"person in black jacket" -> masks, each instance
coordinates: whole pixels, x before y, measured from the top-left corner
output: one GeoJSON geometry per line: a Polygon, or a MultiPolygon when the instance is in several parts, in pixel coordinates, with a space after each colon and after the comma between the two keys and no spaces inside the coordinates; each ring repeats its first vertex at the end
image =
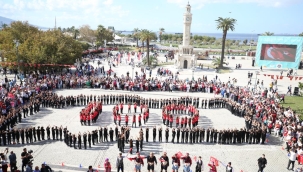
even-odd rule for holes
{"type": "Polygon", "coordinates": [[[265,157],[265,154],[262,154],[262,158],[261,156],[258,160],[257,159],[259,168],[258,172],[263,172],[263,170],[266,166],[267,165],[267,161],[265,157]]]}

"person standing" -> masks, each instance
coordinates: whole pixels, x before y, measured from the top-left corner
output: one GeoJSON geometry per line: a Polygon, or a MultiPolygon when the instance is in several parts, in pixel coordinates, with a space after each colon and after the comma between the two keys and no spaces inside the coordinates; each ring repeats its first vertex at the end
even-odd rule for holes
{"type": "Polygon", "coordinates": [[[234,170],[232,166],[231,165],[231,161],[230,163],[229,161],[227,165],[220,161],[219,161],[222,165],[226,167],[226,172],[234,172],[234,170]]]}
{"type": "Polygon", "coordinates": [[[297,155],[298,157],[297,150],[293,149],[290,149],[289,153],[288,151],[289,155],[289,160],[287,168],[289,170],[292,170],[293,172],[294,168],[294,164],[296,160],[297,155]],[[291,169],[289,169],[291,163],[292,167],[291,169]]]}
{"type": "Polygon", "coordinates": [[[125,158],[121,155],[123,154],[120,152],[118,158],[117,156],[116,164],[117,172],[119,172],[121,169],[121,172],[125,171],[124,170],[123,158],[125,158]]]}
{"type": "Polygon", "coordinates": [[[202,165],[204,165],[202,159],[202,158],[200,155],[199,158],[196,162],[196,172],[200,172],[204,170],[204,166],[202,165]]]}
{"type": "Polygon", "coordinates": [[[154,172],[154,168],[155,164],[154,166],[155,163],[157,166],[157,161],[155,155],[154,157],[154,153],[151,152],[149,156],[147,156],[147,168],[148,172],[154,172]]]}
{"type": "Polygon", "coordinates": [[[267,165],[267,161],[265,157],[265,154],[262,154],[262,158],[261,156],[258,160],[257,159],[259,168],[258,172],[263,172],[263,170],[266,166],[267,165]]]}
{"type": "Polygon", "coordinates": [[[183,171],[185,172],[189,172],[190,170],[191,164],[192,166],[192,161],[189,155],[189,152],[188,154],[187,152],[185,157],[182,157],[182,158],[184,162],[184,167],[183,171]]]}
{"type": "Polygon", "coordinates": [[[104,168],[105,168],[104,172],[111,172],[111,165],[108,158],[106,158],[104,164],[104,168]]]}
{"type": "Polygon", "coordinates": [[[165,151],[161,157],[160,156],[161,166],[161,170],[159,171],[163,172],[161,171],[165,170],[165,172],[167,172],[167,169],[169,165],[169,159],[166,152],[165,151]]]}
{"type": "Polygon", "coordinates": [[[10,163],[10,167],[11,171],[15,171],[17,168],[16,164],[17,166],[16,154],[12,151],[11,150],[9,157],[10,163]]]}
{"type": "Polygon", "coordinates": [[[172,156],[172,171],[174,172],[178,172],[178,170],[180,166],[180,159],[177,154],[176,154],[172,156]]]}

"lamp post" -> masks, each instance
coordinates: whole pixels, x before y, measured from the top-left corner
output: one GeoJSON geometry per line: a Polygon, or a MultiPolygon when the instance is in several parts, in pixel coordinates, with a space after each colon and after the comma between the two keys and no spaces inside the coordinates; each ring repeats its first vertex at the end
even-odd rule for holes
{"type": "Polygon", "coordinates": [[[194,76],[195,68],[193,66],[192,71],[192,81],[194,81],[194,76]]]}
{"type": "Polygon", "coordinates": [[[132,77],[134,83],[134,71],[135,65],[136,64],[132,63],[132,77]]]}
{"type": "Polygon", "coordinates": [[[256,81],[257,83],[257,76],[259,73],[259,71],[255,71],[255,81],[254,88],[255,86],[254,91],[255,92],[256,92],[257,86],[256,81]]]}
{"type": "MultiPolygon", "coordinates": [[[[14,41],[16,48],[16,56],[18,65],[18,69],[17,73],[18,73],[20,69],[19,68],[19,61],[18,50],[19,42],[16,38],[14,41]]],[[[16,76],[15,74],[15,78],[16,80],[16,76]]]]}
{"type": "Polygon", "coordinates": [[[253,30],[251,34],[250,45],[250,49],[249,49],[251,52],[251,47],[253,34],[255,30],[253,30]]]}

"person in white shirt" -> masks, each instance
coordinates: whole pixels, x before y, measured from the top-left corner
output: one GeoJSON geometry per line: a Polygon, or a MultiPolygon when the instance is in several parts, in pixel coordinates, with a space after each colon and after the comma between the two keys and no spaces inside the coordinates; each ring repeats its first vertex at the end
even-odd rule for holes
{"type": "Polygon", "coordinates": [[[296,160],[296,158],[298,154],[297,155],[297,150],[290,149],[289,153],[288,151],[289,155],[289,160],[287,168],[289,170],[290,163],[291,165],[292,163],[292,168],[290,170],[294,170],[294,164],[296,160]]]}

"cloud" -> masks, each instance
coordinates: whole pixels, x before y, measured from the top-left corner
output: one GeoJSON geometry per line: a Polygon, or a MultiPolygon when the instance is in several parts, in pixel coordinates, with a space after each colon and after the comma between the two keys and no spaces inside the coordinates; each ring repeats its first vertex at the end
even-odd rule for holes
{"type": "MultiPolygon", "coordinates": [[[[245,3],[256,4],[262,6],[280,7],[287,6],[299,3],[301,3],[301,0],[189,0],[190,5],[195,8],[201,8],[207,4],[216,3],[245,3]]],[[[178,4],[180,7],[184,7],[188,2],[188,0],[167,0],[167,2],[172,3],[178,4]]]]}
{"type": "MultiPolygon", "coordinates": [[[[57,19],[57,22],[66,25],[70,24],[74,25],[81,24],[91,24],[91,28],[100,23],[106,25],[106,23],[102,23],[108,18],[117,18],[119,19],[128,15],[129,15],[129,10],[124,8],[120,5],[114,3],[114,0],[20,0],[6,1],[0,0],[0,16],[16,19],[14,20],[28,20],[29,22],[33,22],[33,24],[42,22],[43,23],[52,23],[56,15],[57,19]]],[[[45,24],[48,25],[53,25],[51,24],[45,24]]]]}

